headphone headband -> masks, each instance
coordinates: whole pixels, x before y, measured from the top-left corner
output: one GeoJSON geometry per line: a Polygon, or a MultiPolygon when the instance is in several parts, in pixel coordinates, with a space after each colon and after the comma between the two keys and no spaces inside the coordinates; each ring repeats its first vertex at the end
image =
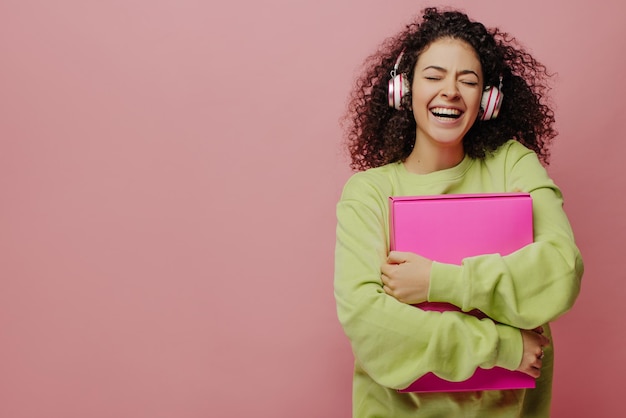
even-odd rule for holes
{"type": "Polygon", "coordinates": [[[404,54],[404,50],[402,50],[397,58],[393,68],[390,72],[391,78],[388,83],[388,100],[389,106],[398,110],[402,109],[402,98],[409,93],[410,89],[408,85],[408,81],[406,75],[402,73],[398,73],[398,69],[404,54]]]}
{"type": "Polygon", "coordinates": [[[390,74],[392,78],[396,76],[397,75],[397,71],[399,67],[401,61],[404,54],[404,50],[402,50],[397,58],[393,68],[390,73],[390,74]]]}

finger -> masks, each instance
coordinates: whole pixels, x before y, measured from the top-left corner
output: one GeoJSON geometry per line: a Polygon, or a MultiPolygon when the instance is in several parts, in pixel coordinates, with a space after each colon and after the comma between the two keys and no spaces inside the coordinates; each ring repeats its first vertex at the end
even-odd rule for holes
{"type": "Polygon", "coordinates": [[[530,366],[526,371],[525,369],[525,373],[536,379],[536,378],[540,377],[541,372],[540,369],[533,367],[535,366],[530,366]]]}
{"type": "Polygon", "coordinates": [[[396,251],[391,251],[388,256],[387,261],[388,263],[393,264],[398,264],[403,263],[407,261],[407,254],[409,253],[396,251]]]}
{"type": "Polygon", "coordinates": [[[547,354],[543,351],[543,347],[541,347],[541,349],[537,355],[537,357],[539,360],[543,360],[543,357],[547,354]]]}
{"type": "Polygon", "coordinates": [[[541,347],[535,355],[539,360],[543,359],[544,355],[544,351],[542,347],[541,347]]]}
{"type": "Polygon", "coordinates": [[[390,264],[382,264],[381,267],[381,273],[385,275],[390,279],[397,271],[399,263],[394,263],[390,264]]]}
{"type": "Polygon", "coordinates": [[[541,347],[550,345],[550,339],[543,335],[544,334],[539,334],[540,340],[540,345],[543,346],[541,347]]]}
{"type": "Polygon", "coordinates": [[[533,367],[532,370],[533,374],[532,375],[535,379],[539,378],[541,375],[541,370],[542,369],[533,367]]]}
{"type": "Polygon", "coordinates": [[[386,263],[381,265],[381,273],[386,274],[388,275],[390,272],[391,265],[386,263]]]}
{"type": "Polygon", "coordinates": [[[387,286],[389,283],[389,277],[387,275],[383,274],[381,274],[381,279],[384,286],[387,286]]]}
{"type": "Polygon", "coordinates": [[[381,275],[381,279],[383,283],[383,289],[386,289],[385,292],[393,295],[395,291],[395,287],[392,282],[391,278],[385,275],[381,275]]]}
{"type": "Polygon", "coordinates": [[[395,291],[389,286],[385,284],[384,286],[383,284],[383,289],[385,293],[391,296],[396,297],[395,291]]]}
{"type": "Polygon", "coordinates": [[[543,334],[544,332],[544,328],[541,326],[538,327],[532,330],[535,332],[539,334],[543,334]]]}

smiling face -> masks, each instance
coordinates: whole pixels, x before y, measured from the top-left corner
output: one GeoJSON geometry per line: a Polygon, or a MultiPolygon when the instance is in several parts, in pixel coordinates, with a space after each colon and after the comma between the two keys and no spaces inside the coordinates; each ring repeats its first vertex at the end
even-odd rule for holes
{"type": "Polygon", "coordinates": [[[463,153],[462,139],[477,119],[480,108],[480,101],[483,89],[483,76],[480,61],[474,49],[464,41],[450,38],[442,38],[430,44],[419,56],[416,64],[412,86],[412,107],[417,126],[415,148],[446,149],[463,153]]]}

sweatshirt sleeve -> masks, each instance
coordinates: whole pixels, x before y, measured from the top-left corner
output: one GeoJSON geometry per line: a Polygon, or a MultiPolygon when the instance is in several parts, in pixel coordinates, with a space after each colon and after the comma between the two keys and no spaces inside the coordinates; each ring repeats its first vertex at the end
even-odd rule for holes
{"type": "Polygon", "coordinates": [[[380,267],[387,254],[387,197],[362,176],[356,174],[347,183],[337,208],[337,237],[335,253],[335,276],[334,285],[338,316],[346,334],[350,340],[357,362],[375,381],[384,386],[397,389],[404,388],[429,371],[445,379],[453,381],[464,380],[471,376],[477,367],[490,368],[498,366],[513,370],[519,366],[522,354],[521,334],[517,328],[457,312],[428,312],[400,302],[383,292],[380,267]]]}
{"type": "Polygon", "coordinates": [[[550,178],[534,153],[517,143],[512,143],[507,154],[505,174],[507,191],[519,190],[531,193],[533,205],[534,243],[506,256],[496,254],[465,258],[461,266],[439,263],[433,264],[428,300],[433,301],[446,301],[458,306],[465,311],[479,309],[496,321],[523,329],[531,329],[556,319],[572,307],[579,292],[583,271],[583,263],[568,220],[564,212],[561,192],[550,178]]]}

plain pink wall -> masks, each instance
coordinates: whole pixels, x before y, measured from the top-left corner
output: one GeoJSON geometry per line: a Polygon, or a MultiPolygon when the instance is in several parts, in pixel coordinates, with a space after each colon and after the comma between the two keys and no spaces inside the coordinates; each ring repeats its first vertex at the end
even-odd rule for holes
{"type": "MultiPolygon", "coordinates": [[[[10,0],[0,3],[0,401],[0,416],[13,418],[198,417],[346,417],[350,415],[351,350],[336,320],[332,288],[335,202],[349,173],[341,153],[338,122],[354,75],[364,57],[429,2],[407,1],[289,1],[110,0],[106,2],[10,0]]],[[[626,234],[623,156],[626,151],[624,116],[624,7],[618,2],[524,1],[449,1],[464,8],[476,19],[511,31],[557,74],[554,93],[560,134],[550,171],[566,194],[566,206],[586,262],[583,292],[575,309],[554,324],[557,353],[554,404],[554,417],[611,417],[622,408],[621,382],[626,372],[626,330],[621,324],[626,274],[619,264],[626,234]]]]}

